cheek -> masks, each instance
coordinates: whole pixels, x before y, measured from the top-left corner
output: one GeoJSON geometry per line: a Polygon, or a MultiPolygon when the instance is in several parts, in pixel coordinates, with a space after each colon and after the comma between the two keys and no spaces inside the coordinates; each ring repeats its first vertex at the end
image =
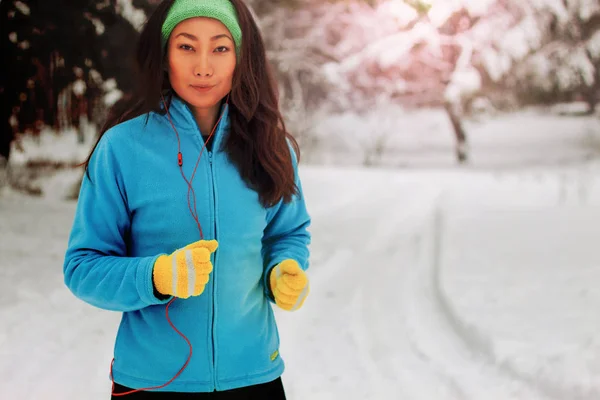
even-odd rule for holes
{"type": "Polygon", "coordinates": [[[176,85],[181,76],[184,76],[184,73],[187,67],[186,63],[180,58],[172,56],[168,56],[168,75],[172,85],[176,85]]]}
{"type": "Polygon", "coordinates": [[[178,64],[171,59],[169,59],[168,64],[168,72],[170,77],[178,75],[179,71],[179,67],[178,64]]]}
{"type": "Polygon", "coordinates": [[[232,65],[226,65],[228,66],[224,66],[225,74],[224,72],[224,77],[223,79],[227,86],[230,87],[232,86],[232,83],[235,71],[235,65],[231,66],[232,65]]]}

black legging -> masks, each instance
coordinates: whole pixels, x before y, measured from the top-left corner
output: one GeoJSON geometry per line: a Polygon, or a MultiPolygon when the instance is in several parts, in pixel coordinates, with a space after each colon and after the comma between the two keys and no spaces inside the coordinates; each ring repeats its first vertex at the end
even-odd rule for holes
{"type": "MultiPolygon", "coordinates": [[[[286,399],[281,377],[271,382],[235,389],[224,391],[208,393],[189,393],[169,392],[143,391],[121,396],[111,396],[111,400],[160,400],[164,399],[173,400],[266,400],[284,400],[286,399]]],[[[115,393],[124,393],[133,389],[128,388],[115,383],[115,393]]]]}

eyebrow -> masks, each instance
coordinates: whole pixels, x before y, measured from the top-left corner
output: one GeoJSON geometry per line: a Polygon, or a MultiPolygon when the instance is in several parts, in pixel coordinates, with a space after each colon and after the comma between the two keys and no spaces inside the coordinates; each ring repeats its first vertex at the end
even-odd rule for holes
{"type": "MultiPolygon", "coordinates": [[[[191,40],[198,41],[198,38],[190,33],[182,32],[183,33],[179,33],[176,37],[183,36],[191,40]]],[[[233,40],[229,35],[225,34],[219,34],[214,36],[209,40],[214,41],[215,41],[222,38],[227,38],[233,42],[233,40]]]]}

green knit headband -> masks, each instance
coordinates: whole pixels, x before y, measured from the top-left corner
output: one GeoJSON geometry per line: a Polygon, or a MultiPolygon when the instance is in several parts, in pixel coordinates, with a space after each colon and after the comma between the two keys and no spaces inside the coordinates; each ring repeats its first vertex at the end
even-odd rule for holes
{"type": "Polygon", "coordinates": [[[239,56],[241,47],[242,33],[239,24],[235,7],[229,0],[176,0],[171,7],[168,13],[167,17],[162,26],[162,31],[163,43],[167,42],[171,33],[177,24],[187,19],[197,17],[206,17],[218,20],[224,24],[230,32],[235,42],[236,52],[239,56]]]}

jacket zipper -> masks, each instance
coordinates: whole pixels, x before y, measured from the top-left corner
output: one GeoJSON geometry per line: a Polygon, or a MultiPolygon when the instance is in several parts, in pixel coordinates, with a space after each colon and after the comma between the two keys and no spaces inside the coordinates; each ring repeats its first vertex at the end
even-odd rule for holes
{"type": "MultiPolygon", "coordinates": [[[[218,251],[214,255],[213,275],[211,279],[212,283],[212,287],[211,306],[212,310],[211,331],[212,356],[213,368],[213,390],[217,390],[217,371],[216,358],[215,335],[215,324],[216,314],[215,305],[216,289],[217,291],[216,281],[217,267],[216,269],[218,251]]],[[[216,194],[213,164],[213,156],[212,151],[208,151],[209,160],[210,174],[213,205],[213,217],[214,239],[217,240],[217,225],[216,220],[217,216],[216,209],[216,194]]]]}

